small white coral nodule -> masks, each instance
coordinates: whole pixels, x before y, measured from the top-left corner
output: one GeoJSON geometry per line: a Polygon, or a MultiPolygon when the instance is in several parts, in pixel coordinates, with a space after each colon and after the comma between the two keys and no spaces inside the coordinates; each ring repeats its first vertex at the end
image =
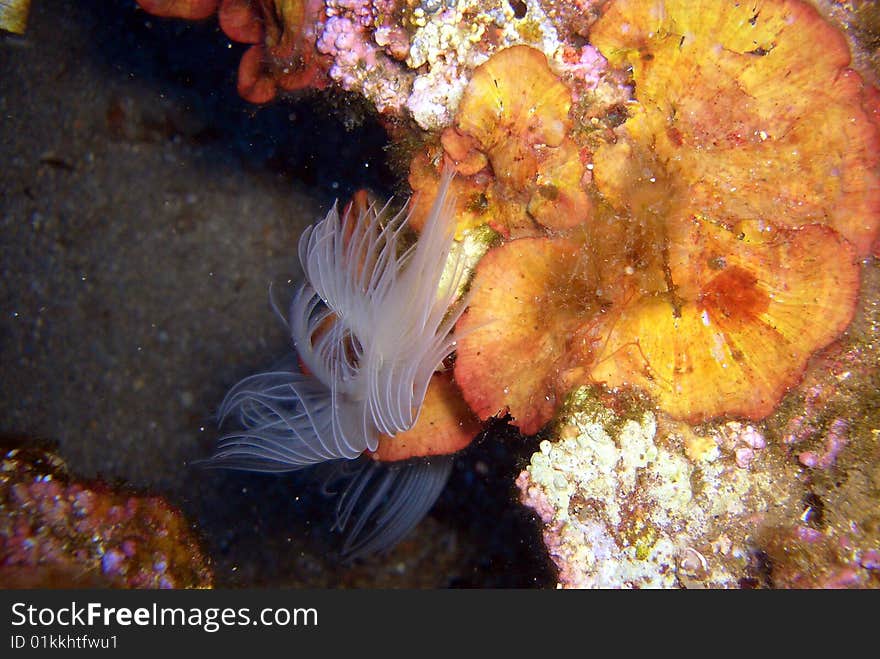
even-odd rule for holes
{"type": "Polygon", "coordinates": [[[405,209],[392,216],[387,206],[340,214],[335,205],[322,221],[308,228],[299,239],[299,256],[306,276],[291,304],[290,328],[297,353],[308,374],[289,369],[255,375],[236,384],[221,405],[220,418],[236,417],[242,428],[221,438],[212,465],[264,471],[287,471],[338,458],[352,459],[377,447],[380,433],[392,436],[411,428],[417,420],[431,376],[456,345],[451,332],[467,301],[455,300],[467,271],[458,253],[450,255],[454,237],[454,200],[448,195],[452,172],[445,170],[438,193],[418,240],[407,248],[402,244],[409,215],[405,209]]]}

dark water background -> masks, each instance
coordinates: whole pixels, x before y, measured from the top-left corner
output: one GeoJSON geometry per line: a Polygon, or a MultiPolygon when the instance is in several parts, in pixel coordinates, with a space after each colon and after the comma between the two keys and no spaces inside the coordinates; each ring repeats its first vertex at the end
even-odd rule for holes
{"type": "Polygon", "coordinates": [[[2,221],[0,299],[0,434],[24,441],[50,441],[78,477],[103,479],[167,497],[191,518],[214,562],[217,585],[348,587],[547,586],[554,582],[531,511],[516,505],[513,480],[535,447],[501,425],[458,460],[449,485],[432,513],[394,553],[344,567],[333,557],[340,538],[328,530],[332,504],[319,495],[308,475],[275,477],[198,469],[189,463],[210,453],[218,433],[212,416],[226,389],[240,378],[270,365],[289,348],[284,328],[269,310],[267,288],[274,281],[282,298],[299,275],[295,246],[300,230],[360,186],[388,195],[403,180],[386,167],[385,132],[371,121],[349,131],[345,126],[359,110],[324,96],[255,108],[236,97],[234,72],[244,47],[228,42],[213,19],[197,24],[151,18],[127,0],[33,0],[28,31],[23,37],[0,36],[0,217],[2,221]]]}

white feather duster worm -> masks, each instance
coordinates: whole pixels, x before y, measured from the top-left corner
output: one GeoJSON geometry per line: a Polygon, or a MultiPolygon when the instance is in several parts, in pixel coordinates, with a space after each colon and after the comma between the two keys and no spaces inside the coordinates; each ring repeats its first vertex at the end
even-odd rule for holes
{"type": "Polygon", "coordinates": [[[452,171],[443,172],[440,189],[416,243],[403,247],[409,215],[405,210],[393,215],[385,207],[340,215],[335,205],[323,220],[304,231],[298,246],[305,277],[293,299],[289,323],[296,350],[309,375],[288,368],[245,378],[229,392],[220,409],[221,419],[236,415],[242,429],[222,438],[211,464],[264,471],[287,471],[338,458],[352,459],[377,447],[380,433],[393,436],[412,427],[417,421],[431,375],[455,347],[451,330],[467,303],[456,299],[467,270],[460,254],[452,251],[454,239],[454,202],[449,193],[452,171]]]}

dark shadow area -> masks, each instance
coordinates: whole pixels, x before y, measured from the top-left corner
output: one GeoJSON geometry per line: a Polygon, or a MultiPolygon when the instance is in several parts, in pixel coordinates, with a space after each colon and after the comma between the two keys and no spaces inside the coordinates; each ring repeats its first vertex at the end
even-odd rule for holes
{"type": "Polygon", "coordinates": [[[136,79],[176,106],[182,106],[189,116],[153,118],[169,139],[187,139],[199,146],[208,162],[235,158],[245,170],[267,170],[303,187],[325,204],[336,198],[347,199],[357,188],[366,187],[385,195],[395,182],[386,164],[384,149],[388,141],[383,128],[364,114],[362,106],[347,110],[344,105],[333,101],[330,92],[300,92],[259,107],[242,100],[236,93],[236,75],[239,59],[248,46],[232,42],[221,32],[215,17],[197,22],[157,18],[144,13],[133,1],[84,0],[71,20],[81,21],[77,28],[91,35],[82,45],[82,56],[89,58],[110,77],[136,79]],[[365,121],[350,129],[342,123],[357,124],[362,117],[365,121]]]}
{"type": "Polygon", "coordinates": [[[490,422],[482,436],[458,456],[450,480],[432,513],[439,519],[458,526],[478,549],[459,577],[448,585],[455,587],[513,587],[518,588],[553,587],[556,583],[556,568],[547,555],[541,535],[542,523],[534,511],[519,504],[519,492],[514,483],[520,472],[528,465],[531,454],[538,450],[539,438],[523,436],[513,427],[502,421],[490,422]]]}

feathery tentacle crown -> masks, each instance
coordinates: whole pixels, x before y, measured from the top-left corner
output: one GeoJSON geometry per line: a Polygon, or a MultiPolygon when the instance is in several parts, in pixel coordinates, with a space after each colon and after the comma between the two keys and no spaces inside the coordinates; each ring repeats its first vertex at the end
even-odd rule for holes
{"type": "Polygon", "coordinates": [[[306,276],[291,304],[290,328],[297,353],[308,374],[283,369],[250,377],[233,387],[220,407],[221,418],[236,415],[243,429],[221,438],[213,464],[265,471],[286,471],[337,458],[351,459],[377,447],[380,433],[393,436],[415,425],[432,374],[454,348],[453,327],[464,309],[465,301],[455,299],[466,272],[462,258],[450,255],[454,236],[454,201],[448,193],[453,171],[445,171],[437,196],[418,240],[407,248],[402,244],[409,215],[405,209],[392,216],[387,205],[341,215],[335,205],[324,219],[302,233],[298,253],[306,276]]]}

